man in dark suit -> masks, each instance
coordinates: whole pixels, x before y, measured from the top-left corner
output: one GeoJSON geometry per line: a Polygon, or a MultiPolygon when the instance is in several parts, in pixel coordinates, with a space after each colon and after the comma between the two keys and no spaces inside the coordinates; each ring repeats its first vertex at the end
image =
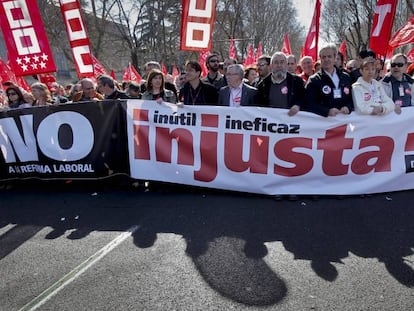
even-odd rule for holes
{"type": "Polygon", "coordinates": [[[234,64],[227,67],[226,77],[228,85],[220,89],[219,94],[219,101],[218,105],[223,106],[237,107],[240,106],[256,106],[256,96],[257,90],[243,82],[244,72],[243,66],[239,64],[234,64]]]}
{"type": "Polygon", "coordinates": [[[115,82],[112,77],[106,75],[102,75],[98,77],[97,83],[99,94],[100,92],[103,96],[104,94],[105,99],[129,99],[129,96],[125,93],[118,90],[115,85],[115,82]]]}
{"type": "Polygon", "coordinates": [[[258,86],[257,97],[258,106],[288,109],[288,115],[292,116],[296,114],[299,110],[303,110],[304,102],[304,94],[305,90],[304,85],[304,81],[298,75],[293,75],[287,71],[287,58],[285,54],[281,52],[276,52],[271,59],[271,74],[261,81],[258,86]]]}

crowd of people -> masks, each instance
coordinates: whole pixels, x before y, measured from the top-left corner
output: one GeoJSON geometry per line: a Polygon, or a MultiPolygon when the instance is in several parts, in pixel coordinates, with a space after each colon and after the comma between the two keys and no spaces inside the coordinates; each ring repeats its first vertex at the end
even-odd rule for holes
{"type": "Polygon", "coordinates": [[[377,59],[375,51],[365,50],[360,52],[358,58],[344,62],[344,57],[333,44],[328,44],[319,51],[319,58],[315,63],[310,56],[302,57],[298,62],[294,55],[286,55],[278,50],[272,55],[263,55],[259,57],[256,64],[244,67],[234,59],[228,58],[221,62],[218,54],[212,53],[206,59],[205,65],[209,73],[202,78],[202,66],[198,61],[190,60],[185,65],[185,69],[174,81],[170,75],[164,75],[158,62],[152,61],[145,64],[144,80],[141,84],[131,81],[124,81],[120,84],[109,76],[103,75],[95,79],[85,78],[74,84],[63,86],[55,82],[50,87],[38,81],[31,85],[31,93],[10,82],[3,83],[6,99],[1,105],[2,110],[15,109],[75,102],[95,101],[109,99],[141,99],[185,105],[256,106],[287,109],[288,115],[293,116],[299,111],[309,111],[325,117],[341,114],[350,114],[353,110],[361,114],[382,115],[393,112],[401,113],[401,107],[414,106],[414,97],[412,93],[414,86],[414,64],[410,64],[405,54],[396,54],[385,64],[381,59],[377,59]]]}

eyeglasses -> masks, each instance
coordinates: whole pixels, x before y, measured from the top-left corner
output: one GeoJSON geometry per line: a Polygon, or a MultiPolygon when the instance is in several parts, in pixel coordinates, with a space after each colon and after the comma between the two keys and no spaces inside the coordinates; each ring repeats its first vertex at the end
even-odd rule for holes
{"type": "Polygon", "coordinates": [[[17,95],[18,94],[14,92],[10,92],[6,95],[11,96],[17,95]]]}
{"type": "Polygon", "coordinates": [[[402,67],[406,64],[404,63],[391,63],[391,67],[396,68],[394,67],[398,67],[397,66],[401,68],[402,67]]]}

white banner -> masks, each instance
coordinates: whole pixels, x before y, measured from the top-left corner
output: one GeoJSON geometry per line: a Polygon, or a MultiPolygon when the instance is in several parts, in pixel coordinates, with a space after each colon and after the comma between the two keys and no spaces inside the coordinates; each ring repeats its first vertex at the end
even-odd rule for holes
{"type": "Polygon", "coordinates": [[[355,114],[325,118],[308,112],[299,112],[295,117],[289,117],[284,109],[249,107],[234,108],[211,106],[190,106],[180,107],[168,104],[159,105],[154,101],[128,100],[127,108],[128,146],[131,171],[131,177],[146,180],[153,180],[263,194],[367,194],[410,189],[414,188],[414,108],[404,108],[401,116],[394,113],[384,116],[362,116],[355,114]]]}

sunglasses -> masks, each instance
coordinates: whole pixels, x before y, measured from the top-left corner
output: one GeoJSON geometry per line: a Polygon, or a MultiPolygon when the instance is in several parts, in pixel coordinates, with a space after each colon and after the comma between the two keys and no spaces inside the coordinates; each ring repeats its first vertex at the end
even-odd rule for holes
{"type": "Polygon", "coordinates": [[[406,64],[402,63],[391,63],[391,67],[395,68],[396,67],[400,67],[400,68],[404,66],[406,64]]]}

